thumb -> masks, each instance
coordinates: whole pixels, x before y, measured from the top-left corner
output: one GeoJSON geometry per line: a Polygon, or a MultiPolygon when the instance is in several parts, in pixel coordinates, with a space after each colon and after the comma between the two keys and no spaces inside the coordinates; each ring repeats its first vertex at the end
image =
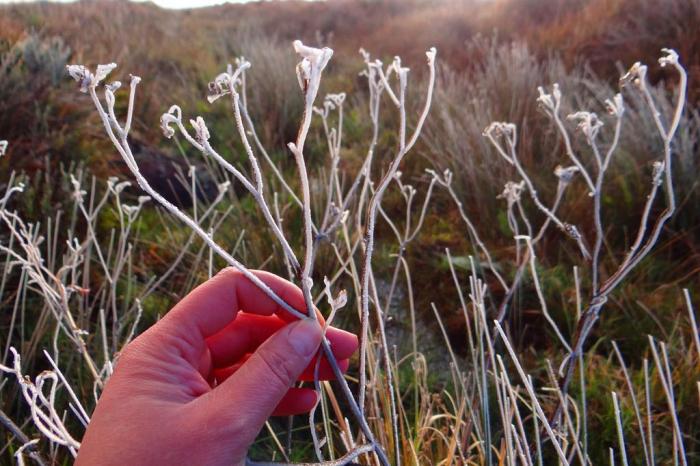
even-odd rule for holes
{"type": "Polygon", "coordinates": [[[230,412],[236,412],[238,419],[254,429],[253,438],[271,415],[278,404],[311,361],[319,346],[322,338],[322,329],[317,321],[304,319],[287,325],[274,334],[258,348],[248,360],[231,376],[212,391],[220,393],[216,397],[220,409],[230,412]]]}

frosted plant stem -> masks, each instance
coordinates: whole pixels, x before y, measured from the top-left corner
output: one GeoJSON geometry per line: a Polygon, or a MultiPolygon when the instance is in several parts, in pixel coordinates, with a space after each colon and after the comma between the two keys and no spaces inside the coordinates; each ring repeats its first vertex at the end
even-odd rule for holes
{"type": "MultiPolygon", "coordinates": [[[[655,245],[666,223],[674,213],[676,208],[672,171],[672,156],[671,143],[678,128],[685,105],[687,88],[687,75],[685,69],[678,63],[678,56],[673,50],[662,49],[667,55],[659,59],[660,66],[672,65],[679,74],[678,94],[672,119],[667,130],[660,119],[660,114],[648,88],[646,77],[646,67],[637,63],[631,69],[621,80],[622,84],[632,81],[639,87],[663,141],[663,160],[655,163],[652,178],[652,189],[642,213],[642,219],[635,243],[616,272],[603,283],[597,294],[593,295],[587,308],[579,320],[572,341],[572,351],[561,365],[559,387],[566,394],[573,375],[575,363],[609,295],[648,254],[655,245]],[[659,187],[663,183],[666,196],[667,207],[657,219],[645,241],[647,219],[650,215],[651,207],[659,187]]],[[[562,405],[557,404],[551,417],[552,425],[557,426],[562,405]]]]}
{"type": "Polygon", "coordinates": [[[79,411],[80,417],[84,425],[88,425],[90,418],[70,385],[48,352],[45,349],[43,352],[45,356],[49,361],[54,371],[57,375],[61,381],[68,392],[73,402],[79,411]]]}
{"type": "Polygon", "coordinates": [[[530,270],[533,280],[538,298],[540,302],[541,309],[544,316],[554,331],[562,345],[571,353],[571,348],[564,337],[556,324],[556,323],[549,313],[543,291],[542,290],[536,266],[534,249],[533,248],[531,238],[524,236],[520,237],[516,237],[516,240],[522,239],[526,242],[529,253],[529,260],[530,270]]]}
{"type": "MultiPolygon", "coordinates": [[[[653,178],[654,187],[653,192],[655,197],[656,187],[660,184],[662,175],[667,201],[667,206],[655,223],[644,245],[638,250],[633,247],[618,270],[601,288],[601,293],[615,288],[643,258],[647,256],[650,251],[655,245],[662,230],[666,223],[675,212],[676,206],[672,171],[672,153],[671,144],[679,125],[686,101],[687,83],[687,75],[685,70],[678,62],[675,52],[664,49],[669,55],[660,59],[663,67],[663,60],[671,58],[671,62],[679,74],[678,95],[673,118],[667,131],[660,119],[660,113],[649,91],[645,77],[638,78],[640,87],[663,141],[663,161],[655,165],[655,172],[653,178]]],[[[651,194],[648,204],[652,202],[651,194]]]]}
{"type": "Polygon", "coordinates": [[[592,256],[591,272],[592,274],[592,293],[597,295],[599,284],[599,258],[604,236],[603,224],[601,219],[602,209],[601,205],[603,181],[612,156],[618,145],[622,123],[622,110],[617,115],[613,139],[607,152],[604,160],[600,166],[593,195],[594,204],[593,211],[593,217],[595,228],[595,239],[592,256]]]}
{"type": "Polygon", "coordinates": [[[588,416],[587,405],[586,388],[585,367],[583,355],[579,355],[579,367],[580,389],[582,420],[583,439],[582,441],[584,458],[589,459],[588,448],[588,416]]]}
{"type": "MultiPolygon", "coordinates": [[[[251,194],[260,208],[266,221],[284,250],[285,255],[298,275],[300,267],[297,259],[292,249],[276,221],[275,221],[265,200],[262,193],[261,186],[255,187],[234,167],[219,154],[207,142],[203,145],[203,152],[210,156],[226,170],[235,176],[251,194]]],[[[249,156],[254,160],[252,153],[249,156]]],[[[255,167],[258,162],[254,162],[255,167]]]]}
{"type": "Polygon", "coordinates": [[[380,337],[380,351],[383,358],[389,395],[390,408],[392,419],[392,429],[395,452],[394,465],[400,466],[401,462],[400,450],[398,417],[393,370],[391,366],[391,362],[385,328],[385,317],[379,303],[380,301],[377,292],[376,284],[372,276],[372,288],[375,304],[375,308],[377,315],[378,329],[380,337]]]}
{"type": "Polygon", "coordinates": [[[623,372],[626,384],[629,391],[638,425],[639,433],[639,437],[641,440],[647,466],[652,466],[648,449],[644,426],[635,391],[624,360],[622,354],[619,349],[616,342],[612,340],[612,345],[623,372]]]}
{"type": "MultiPolygon", "coordinates": [[[[578,430],[574,426],[570,416],[568,407],[572,406],[575,410],[577,405],[573,403],[569,404],[569,400],[559,391],[555,390],[557,398],[564,407],[563,411],[565,423],[570,433],[573,446],[570,456],[568,457],[568,461],[571,462],[573,458],[574,454],[576,454],[581,465],[585,465],[586,462],[580,448],[580,436],[578,430]]],[[[546,364],[547,374],[551,382],[555,387],[556,381],[556,377],[550,361],[548,358],[546,364]]]]}
{"type": "MultiPolygon", "coordinates": [[[[405,278],[408,291],[409,307],[411,326],[411,335],[412,349],[415,367],[417,367],[418,361],[418,349],[416,327],[416,316],[412,280],[408,264],[404,258],[401,258],[400,260],[405,272],[405,278]]],[[[418,383],[415,370],[414,371],[414,411],[418,417],[419,399],[419,392],[418,383]]]]}
{"type": "Polygon", "coordinates": [[[305,46],[298,40],[294,42],[295,51],[304,58],[297,67],[297,75],[304,94],[305,104],[302,120],[295,143],[289,143],[288,147],[293,154],[298,167],[298,172],[302,190],[302,197],[304,224],[305,252],[301,277],[301,286],[307,306],[307,314],[316,318],[311,292],[312,282],[311,275],[313,268],[313,253],[314,247],[311,212],[311,204],[308,174],[304,158],[304,148],[313,113],[313,106],[319,87],[322,73],[333,53],[330,48],[316,49],[305,46]]]}
{"type": "Polygon", "coordinates": [[[269,154],[262,144],[258,136],[251,118],[247,110],[247,106],[245,102],[245,86],[242,94],[243,100],[243,104],[240,108],[243,117],[256,145],[256,146],[271,169],[287,193],[298,206],[302,208],[302,203],[294,191],[289,185],[284,178],[276,164],[272,160],[269,154]]]}
{"type": "Polygon", "coordinates": [[[360,390],[360,405],[361,413],[364,409],[364,392],[366,385],[366,378],[365,363],[367,355],[367,342],[369,319],[369,294],[371,263],[374,247],[374,232],[379,205],[382,200],[385,191],[398,170],[399,165],[407,153],[413,146],[417,140],[431,105],[435,81],[435,63],[436,51],[433,47],[427,54],[430,74],[425,105],[410,141],[402,148],[393,160],[389,168],[369,202],[365,227],[365,252],[362,266],[361,287],[362,291],[361,298],[361,346],[360,351],[361,367],[359,392],[360,390]]]}
{"type": "Polygon", "coordinates": [[[254,172],[254,178],[256,182],[255,197],[264,215],[267,222],[270,226],[278,240],[282,246],[287,257],[296,273],[298,274],[300,268],[299,263],[289,243],[272,216],[268,205],[265,201],[263,187],[262,176],[260,167],[250,145],[241,117],[241,107],[239,95],[233,88],[233,83],[231,83],[232,93],[232,103],[237,128],[254,172]]]}
{"type": "Polygon", "coordinates": [[[651,397],[652,397],[650,384],[649,367],[649,362],[647,358],[643,358],[643,363],[645,403],[646,423],[647,429],[649,450],[651,463],[655,464],[654,444],[653,439],[652,404],[651,397]]]}
{"type": "Polygon", "coordinates": [[[239,271],[259,288],[273,301],[295,317],[302,319],[306,316],[293,308],[273,292],[266,284],[217,244],[201,226],[154,190],[139,170],[125,136],[120,139],[116,136],[110,122],[109,117],[105,111],[96,93],[95,87],[91,86],[89,90],[91,97],[110,139],[135,177],[139,186],[168,211],[184,223],[200,237],[204,242],[230,265],[239,271]]]}
{"type": "Polygon", "coordinates": [[[447,171],[441,179],[435,171],[429,171],[440,185],[445,187],[458,208],[460,216],[466,225],[470,235],[476,244],[478,249],[484,256],[491,272],[494,274],[503,288],[507,289],[508,287],[504,279],[497,269],[490,253],[484,242],[481,239],[473,223],[464,209],[463,204],[452,186],[452,173],[447,171]]]}
{"type": "Polygon", "coordinates": [[[567,155],[574,163],[582,175],[592,195],[596,194],[596,188],[589,174],[573,150],[568,132],[564,126],[559,115],[558,102],[557,104],[556,110],[552,112],[552,117],[561,135],[564,142],[567,155]]]}
{"type": "MultiPolygon", "coordinates": [[[[511,408],[515,416],[517,425],[517,431],[518,435],[513,435],[517,443],[516,445],[523,464],[532,465],[532,460],[529,448],[527,448],[527,440],[524,427],[522,421],[518,408],[517,403],[518,398],[511,384],[503,361],[500,355],[497,355],[497,360],[505,386],[508,392],[508,397],[511,403],[511,408]],[[518,436],[522,439],[522,447],[521,445],[518,436]],[[527,459],[525,459],[525,455],[527,455],[527,459]]],[[[514,425],[512,431],[516,431],[515,426],[514,425]]]]}
{"type": "Polygon", "coordinates": [[[526,185],[530,196],[536,207],[548,217],[562,231],[575,240],[584,258],[590,259],[590,254],[582,237],[575,226],[564,223],[548,208],[542,203],[538,196],[537,191],[530,177],[519,162],[516,149],[517,141],[516,127],[513,123],[494,122],[485,129],[484,134],[501,156],[509,163],[515,167],[518,174],[526,185]],[[507,151],[502,145],[497,138],[502,137],[506,140],[507,151]]]}
{"type": "MultiPolygon", "coordinates": [[[[98,371],[97,366],[89,352],[82,333],[75,320],[68,304],[67,290],[60,277],[53,274],[45,265],[40,251],[35,244],[37,240],[32,237],[38,234],[38,224],[35,233],[27,230],[27,226],[19,218],[16,214],[0,209],[0,217],[8,227],[12,235],[17,239],[27,256],[25,258],[4,246],[0,245],[0,249],[16,259],[28,272],[29,278],[37,284],[41,289],[48,305],[60,326],[76,347],[97,384],[101,387],[103,383],[98,371]]],[[[72,267],[64,267],[66,273],[72,267]]]]}
{"type": "Polygon", "coordinates": [[[613,391],[611,392],[613,403],[616,422],[618,441],[623,466],[628,466],[627,456],[626,451],[621,417],[617,394],[613,391]]]}
{"type": "Polygon", "coordinates": [[[11,418],[8,417],[2,409],[0,409],[0,423],[18,440],[24,445],[29,445],[23,450],[40,466],[47,466],[51,464],[38,450],[35,443],[30,443],[32,442],[21,429],[21,428],[14,423],[11,418]]]}
{"type": "Polygon", "coordinates": [[[691,299],[689,290],[684,287],[683,292],[684,296],[687,310],[689,315],[689,319],[693,336],[693,340],[695,344],[696,352],[699,359],[700,357],[700,329],[697,324],[695,317],[694,307],[693,307],[691,299]]]}
{"type": "Polygon", "coordinates": [[[377,443],[373,434],[367,423],[366,419],[360,409],[351,392],[343,374],[338,365],[334,355],[327,340],[324,339],[321,345],[325,355],[330,362],[331,367],[345,397],[352,413],[358,423],[363,434],[370,443],[374,446],[374,450],[380,463],[384,466],[389,466],[389,461],[381,446],[377,443]]]}
{"type": "MultiPolygon", "coordinates": [[[[654,339],[649,334],[648,338],[663,390],[666,396],[672,420],[674,431],[674,443],[681,454],[681,461],[683,466],[687,466],[685,451],[683,444],[682,434],[677,416],[677,412],[673,396],[673,383],[669,369],[666,360],[662,362],[659,356],[654,339]]],[[[666,358],[665,347],[664,343],[661,343],[664,356],[666,358]]],[[[675,454],[676,449],[673,450],[675,454]]]]}
{"type": "MultiPolygon", "coordinates": [[[[509,304],[519,286],[529,261],[530,248],[527,248],[524,256],[521,258],[513,280],[510,286],[506,286],[506,293],[498,308],[497,320],[501,323],[505,319],[509,304]]],[[[557,189],[557,193],[551,209],[552,213],[556,214],[562,200],[567,185],[560,182],[557,189]]],[[[551,218],[547,217],[543,223],[534,239],[531,240],[533,248],[543,237],[548,228],[551,223],[551,218]]]]}
{"type": "MultiPolygon", "coordinates": [[[[165,134],[169,137],[175,132],[169,127],[169,123],[175,123],[183,137],[194,147],[214,160],[244,186],[247,191],[251,194],[258,205],[267,223],[282,247],[286,258],[290,263],[298,279],[301,272],[299,263],[280,226],[275,220],[265,199],[261,170],[247,138],[246,132],[241,119],[239,94],[232,89],[232,105],[237,129],[254,172],[254,184],[236,168],[217,152],[204,137],[200,142],[191,136],[182,123],[181,118],[181,109],[177,106],[172,106],[167,113],[163,115],[161,120],[165,134]]],[[[246,62],[238,68],[234,74],[229,77],[229,86],[233,89],[235,78],[248,63],[246,62]]],[[[201,117],[196,120],[199,125],[205,125],[201,117]]]]}
{"type": "Polygon", "coordinates": [[[552,429],[540,405],[529,379],[519,361],[516,354],[502,328],[498,321],[494,321],[494,325],[504,344],[513,362],[532,401],[536,414],[542,422],[545,430],[551,441],[561,462],[566,466],[570,465],[555,434],[552,429]]]}
{"type": "MultiPolygon", "coordinates": [[[[319,462],[323,462],[324,459],[315,426],[315,418],[316,410],[321,400],[320,395],[309,413],[309,426],[313,445],[316,456],[319,462]]],[[[314,366],[314,387],[317,393],[321,394],[319,379],[319,371],[321,360],[320,354],[316,359],[314,366]]]]}
{"type": "Polygon", "coordinates": [[[259,462],[246,459],[245,465],[248,466],[342,466],[350,464],[357,458],[362,455],[373,451],[373,445],[361,445],[354,448],[342,457],[335,460],[331,460],[318,463],[296,463],[292,464],[288,463],[266,462],[259,462]]]}

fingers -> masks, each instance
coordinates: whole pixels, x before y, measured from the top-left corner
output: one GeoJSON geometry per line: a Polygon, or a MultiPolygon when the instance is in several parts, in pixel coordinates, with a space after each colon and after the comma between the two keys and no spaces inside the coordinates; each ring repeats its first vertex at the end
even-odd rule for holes
{"type": "MultiPolygon", "coordinates": [[[[318,376],[319,380],[333,380],[336,378],[333,370],[325,355],[321,360],[319,367],[318,376]]],[[[314,359],[304,370],[298,380],[303,381],[311,382],[315,381],[315,368],[316,364],[314,359]]],[[[336,359],[339,369],[343,373],[347,372],[349,365],[349,359],[336,359]]]]}
{"type": "Polygon", "coordinates": [[[302,414],[310,411],[314,406],[318,398],[318,395],[315,390],[308,388],[290,388],[271,414],[274,416],[286,416],[302,414]]]}
{"type": "MultiPolygon", "coordinates": [[[[246,354],[251,353],[273,334],[288,323],[276,316],[262,316],[240,312],[236,319],[219,332],[207,339],[207,345],[211,354],[213,366],[219,368],[230,366],[242,360],[246,354]]],[[[358,347],[358,339],[354,334],[331,327],[326,331],[326,336],[329,341],[336,359],[341,360],[349,358],[358,347]]]]}
{"type": "MultiPolygon", "coordinates": [[[[249,353],[236,363],[230,366],[214,369],[213,373],[213,377],[219,384],[228,378],[241,368],[250,357],[249,353]]],[[[318,380],[334,380],[335,376],[334,372],[328,360],[324,357],[320,363],[318,375],[318,380]]],[[[311,382],[315,381],[315,373],[316,359],[314,358],[304,370],[297,380],[311,382]]],[[[349,366],[349,359],[336,360],[339,368],[344,374],[349,366]]]]}
{"type": "MultiPolygon", "coordinates": [[[[274,313],[287,317],[288,313],[270,298],[241,272],[231,268],[227,268],[192,291],[169,312],[161,321],[167,324],[172,324],[172,328],[196,331],[202,338],[206,338],[218,332],[235,319],[238,311],[268,316],[274,313]]],[[[301,290],[293,284],[275,275],[261,271],[252,272],[283,300],[303,312],[305,305],[301,290]]]]}
{"type": "Polygon", "coordinates": [[[322,336],[322,329],[316,321],[302,320],[285,326],[265,341],[239,369],[222,383],[193,402],[196,408],[233,422],[237,425],[246,425],[252,427],[243,434],[251,438],[239,440],[252,442],[264,423],[282,401],[289,390],[307,366],[318,349],[322,336]]]}

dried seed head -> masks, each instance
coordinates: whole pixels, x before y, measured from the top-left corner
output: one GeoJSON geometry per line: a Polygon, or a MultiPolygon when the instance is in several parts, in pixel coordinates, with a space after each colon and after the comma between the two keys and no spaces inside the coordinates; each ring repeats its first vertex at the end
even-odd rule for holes
{"type": "Polygon", "coordinates": [[[347,303],[347,294],[346,290],[341,290],[332,303],[332,308],[336,310],[344,307],[347,303]]]}
{"type": "Polygon", "coordinates": [[[123,206],[122,204],[122,210],[127,216],[129,221],[133,221],[135,219],[139,212],[141,208],[141,204],[137,205],[128,205],[124,204],[123,206]]]}
{"type": "Polygon", "coordinates": [[[87,92],[90,87],[95,87],[108,76],[111,71],[118,66],[114,63],[107,64],[101,64],[97,66],[96,74],[93,74],[89,69],[82,65],[67,65],[66,68],[70,76],[79,83],[81,92],[87,92]]]}
{"type": "Polygon", "coordinates": [[[495,138],[499,137],[504,136],[508,138],[512,138],[515,134],[516,130],[516,125],[512,123],[502,122],[493,122],[484,130],[483,135],[486,136],[490,136],[495,138]]]}
{"type": "Polygon", "coordinates": [[[641,87],[645,81],[646,77],[647,69],[646,65],[641,64],[640,62],[635,62],[626,74],[620,78],[620,86],[623,87],[632,83],[639,87],[641,87]]]}
{"type": "Polygon", "coordinates": [[[555,103],[559,104],[560,101],[562,96],[559,85],[558,83],[554,83],[553,86],[553,95],[555,99],[555,103]]]}
{"type": "Polygon", "coordinates": [[[177,124],[181,122],[181,110],[178,105],[173,105],[168,112],[162,115],[160,121],[162,130],[165,137],[169,139],[175,134],[175,131],[170,125],[174,123],[177,124]]]}
{"type": "Polygon", "coordinates": [[[578,121],[578,128],[586,137],[590,144],[593,142],[598,134],[599,130],[603,126],[603,122],[599,119],[595,113],[584,111],[579,111],[567,116],[568,120],[578,121]]]}
{"type": "Polygon", "coordinates": [[[66,67],[69,74],[75,81],[79,83],[81,92],[87,92],[93,81],[94,77],[92,73],[83,65],[67,65],[66,67]]]}
{"type": "Polygon", "coordinates": [[[108,186],[108,190],[117,196],[127,187],[132,184],[128,181],[118,182],[118,178],[113,176],[108,178],[107,184],[108,186]]]}
{"type": "Polygon", "coordinates": [[[87,193],[87,191],[82,189],[79,181],[75,178],[72,173],[70,176],[70,181],[73,186],[73,191],[72,196],[77,202],[82,203],[83,200],[87,193]]]}
{"type": "Polygon", "coordinates": [[[435,47],[431,47],[427,52],[426,50],[426,56],[428,60],[428,64],[432,66],[434,63],[437,55],[437,51],[435,47]]]}
{"type": "Polygon", "coordinates": [[[546,93],[544,87],[540,86],[537,88],[539,95],[537,101],[542,109],[548,114],[551,115],[559,111],[560,104],[562,95],[558,83],[554,83],[552,87],[552,94],[546,93]]]}
{"type": "Polygon", "coordinates": [[[328,104],[333,106],[333,109],[342,106],[346,98],[346,95],[343,91],[342,93],[332,94],[327,94],[325,98],[324,105],[328,104]]]}
{"type": "Polygon", "coordinates": [[[340,93],[336,94],[326,94],[323,105],[323,110],[313,106],[313,111],[317,113],[323,117],[327,117],[331,111],[342,106],[344,102],[346,97],[346,93],[340,93]]]}
{"type": "Polygon", "coordinates": [[[621,117],[624,112],[624,103],[622,95],[619,93],[614,96],[612,100],[607,98],[605,101],[606,108],[609,114],[617,117],[621,117]]]}
{"type": "MultiPolygon", "coordinates": [[[[345,290],[341,290],[336,297],[333,297],[331,290],[331,282],[324,276],[324,283],[325,287],[324,290],[328,303],[332,309],[331,318],[334,312],[344,307],[347,303],[347,294],[345,290]]],[[[330,321],[325,324],[330,326],[330,321]]]]}
{"type": "Polygon", "coordinates": [[[119,81],[115,81],[104,86],[109,91],[113,93],[115,92],[121,87],[122,83],[119,81]]]}
{"type": "Polygon", "coordinates": [[[560,182],[564,184],[568,184],[572,181],[575,174],[579,172],[579,168],[576,166],[563,167],[559,164],[554,171],[555,176],[559,179],[560,182]]]}
{"type": "Polygon", "coordinates": [[[301,41],[295,40],[293,44],[295,51],[303,58],[297,65],[297,78],[302,92],[306,93],[310,84],[314,84],[314,92],[320,78],[320,74],[325,68],[333,54],[333,50],[326,47],[320,49],[304,45],[301,41]]]}
{"type": "Polygon", "coordinates": [[[407,75],[410,70],[410,69],[401,65],[401,60],[399,56],[395,56],[391,66],[391,69],[395,72],[396,72],[400,79],[405,80],[407,75]]]}
{"type": "Polygon", "coordinates": [[[231,77],[230,73],[221,73],[213,81],[208,84],[208,91],[207,100],[211,103],[227,94],[231,94],[232,90],[230,85],[231,77]]]}
{"type": "Polygon", "coordinates": [[[210,134],[206,125],[206,124],[201,116],[197,116],[196,120],[190,120],[190,123],[195,131],[195,138],[200,144],[204,144],[210,139],[210,134]]]}
{"type": "Polygon", "coordinates": [[[666,54],[658,60],[661,67],[664,67],[668,65],[674,65],[672,66],[678,65],[679,57],[678,53],[675,50],[667,48],[660,49],[666,54]]]}
{"type": "Polygon", "coordinates": [[[521,199],[522,192],[524,191],[525,185],[524,181],[517,183],[509,181],[504,185],[504,189],[501,194],[497,196],[497,198],[506,200],[508,206],[512,206],[521,199]]]}
{"type": "Polygon", "coordinates": [[[449,169],[445,169],[443,173],[442,179],[438,173],[431,169],[425,169],[425,172],[429,174],[435,181],[442,185],[446,187],[450,185],[452,180],[452,173],[449,169]]]}
{"type": "Polygon", "coordinates": [[[252,65],[242,57],[240,57],[236,59],[236,67],[235,71],[231,64],[227,65],[227,71],[217,75],[213,81],[208,84],[208,91],[207,100],[212,103],[221,97],[231,94],[235,94],[235,86],[242,84],[241,74],[252,65]]]}
{"type": "Polygon", "coordinates": [[[299,40],[294,40],[293,45],[296,52],[302,57],[302,61],[306,60],[310,68],[318,69],[318,71],[322,71],[326,66],[333,54],[333,50],[327,47],[319,48],[310,47],[305,45],[299,40]]]}
{"type": "Polygon", "coordinates": [[[94,78],[94,84],[95,86],[105,79],[113,69],[117,67],[116,63],[111,63],[107,64],[102,64],[98,65],[94,78]]]}
{"type": "Polygon", "coordinates": [[[363,58],[363,60],[366,62],[364,63],[369,63],[371,59],[370,53],[368,53],[365,49],[361,47],[359,50],[359,52],[363,58]]]}
{"type": "Polygon", "coordinates": [[[302,92],[306,92],[310,80],[311,72],[311,65],[309,61],[304,59],[297,64],[296,71],[299,86],[302,92]]]}

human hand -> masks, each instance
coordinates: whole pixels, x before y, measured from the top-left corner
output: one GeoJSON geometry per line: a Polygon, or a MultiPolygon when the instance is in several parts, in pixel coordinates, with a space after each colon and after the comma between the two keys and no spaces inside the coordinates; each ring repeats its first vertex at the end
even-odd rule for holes
{"type": "MultiPolygon", "coordinates": [[[[243,464],[247,450],[270,415],[288,415],[308,412],[316,402],[318,396],[313,389],[292,387],[297,380],[312,380],[322,333],[320,324],[312,321],[296,321],[239,272],[232,269],[226,269],[190,293],[159,321],[128,345],[119,357],[113,374],[105,386],[86,432],[75,465],[231,465],[243,464]]],[[[293,284],[267,272],[253,272],[280,297],[296,309],[305,310],[302,292],[293,284]]],[[[349,358],[357,347],[357,336],[330,326],[326,334],[341,369],[346,371],[349,358]]],[[[323,358],[318,372],[323,380],[334,377],[329,363],[323,358]]]]}

